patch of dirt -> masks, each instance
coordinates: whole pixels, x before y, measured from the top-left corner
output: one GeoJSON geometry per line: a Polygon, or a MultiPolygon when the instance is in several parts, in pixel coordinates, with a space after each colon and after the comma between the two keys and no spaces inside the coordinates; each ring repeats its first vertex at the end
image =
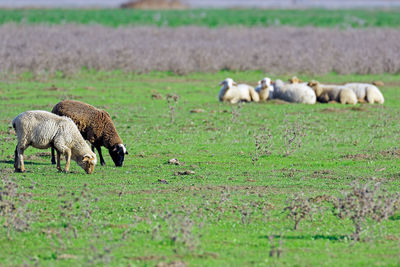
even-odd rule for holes
{"type": "Polygon", "coordinates": [[[342,156],[342,158],[356,160],[370,160],[374,158],[374,156],[369,154],[356,154],[354,155],[346,155],[342,156]]]}
{"type": "Polygon", "coordinates": [[[311,175],[312,178],[321,178],[336,179],[338,178],[334,175],[334,171],[330,170],[316,170],[318,171],[314,171],[311,175]]]}
{"type": "Polygon", "coordinates": [[[347,159],[362,160],[369,160],[376,159],[378,154],[386,158],[400,158],[400,149],[396,148],[394,148],[392,149],[381,151],[376,154],[368,154],[364,153],[352,155],[345,155],[341,157],[347,159]]]}
{"type": "Polygon", "coordinates": [[[24,159],[29,160],[37,160],[43,158],[51,157],[51,153],[49,152],[40,152],[30,155],[25,156],[24,159]]]}
{"type": "Polygon", "coordinates": [[[159,93],[153,93],[151,96],[152,99],[155,100],[161,100],[165,98],[159,93]]]}
{"type": "Polygon", "coordinates": [[[154,255],[150,255],[148,256],[144,256],[130,257],[126,257],[131,260],[146,261],[161,260],[165,259],[165,256],[158,256],[154,255]]]}
{"type": "Polygon", "coordinates": [[[169,263],[163,262],[161,262],[156,265],[156,267],[185,267],[188,265],[184,262],[180,261],[173,261],[171,262],[167,262],[169,263]]]}
{"type": "Polygon", "coordinates": [[[272,99],[267,101],[270,103],[275,104],[286,104],[291,103],[280,99],[272,99]]]}
{"type": "Polygon", "coordinates": [[[190,110],[190,113],[203,113],[206,111],[203,109],[194,109],[190,110]]]}
{"type": "Polygon", "coordinates": [[[328,108],[322,109],[321,112],[324,113],[342,113],[347,112],[347,110],[339,108],[334,108],[330,107],[328,108]]]}
{"type": "Polygon", "coordinates": [[[174,173],[175,176],[184,175],[190,175],[195,174],[195,172],[191,170],[186,170],[184,171],[178,171],[174,173]]]}
{"type": "Polygon", "coordinates": [[[130,1],[126,3],[121,4],[120,8],[146,9],[186,9],[189,7],[188,6],[184,4],[179,0],[138,0],[136,1],[130,1]]]}
{"type": "Polygon", "coordinates": [[[57,255],[57,259],[61,260],[66,259],[78,259],[78,256],[69,254],[62,254],[58,256],[57,255]]]}
{"type": "Polygon", "coordinates": [[[63,91],[66,89],[58,87],[57,88],[54,84],[49,87],[44,89],[44,90],[49,91],[63,91]]]}

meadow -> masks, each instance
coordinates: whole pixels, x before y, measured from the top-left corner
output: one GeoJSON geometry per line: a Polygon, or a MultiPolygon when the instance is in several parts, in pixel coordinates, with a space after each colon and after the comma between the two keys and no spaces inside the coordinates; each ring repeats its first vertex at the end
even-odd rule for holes
{"type": "Polygon", "coordinates": [[[0,84],[0,266],[288,266],[391,266],[400,264],[399,196],[400,160],[400,74],[398,11],[371,10],[367,11],[280,10],[197,10],[175,11],[85,10],[0,10],[0,84]],[[21,112],[37,109],[49,111],[62,99],[81,100],[108,111],[129,152],[122,168],[116,168],[104,147],[106,166],[97,165],[93,175],[88,175],[73,161],[69,173],[59,173],[50,160],[50,150],[27,149],[25,153],[25,173],[14,173],[13,161],[16,138],[10,121],[21,112]],[[384,105],[291,104],[276,100],[265,103],[244,103],[233,105],[218,102],[219,82],[228,77],[254,86],[264,76],[286,80],[295,74],[304,81],[313,79],[328,83],[384,81],[380,88],[385,98],[384,105]],[[283,16],[279,23],[292,27],[267,27],[272,16],[283,16]],[[341,23],[356,14],[366,21],[353,25],[341,23]],[[168,26],[186,26],[174,28],[164,27],[153,20],[168,15],[168,26]],[[279,40],[256,48],[266,35],[279,40]],[[238,15],[239,19],[233,21],[233,15],[221,16],[223,12],[238,15]],[[352,29],[358,27],[386,27],[380,28],[352,29]],[[245,52],[245,43],[253,48],[245,52]],[[202,19],[195,19],[203,13],[207,15],[202,19]],[[225,37],[225,41],[217,41],[220,35],[225,37]],[[179,162],[168,163],[175,157],[179,162]]]}
{"type": "MultiPolygon", "coordinates": [[[[300,105],[277,102],[230,105],[217,102],[218,83],[227,76],[251,84],[267,74],[260,72],[241,72],[195,73],[184,76],[163,72],[136,75],[119,72],[83,72],[73,78],[55,77],[42,80],[28,74],[1,82],[0,92],[2,111],[0,116],[2,197],[3,208],[0,247],[0,260],[3,265],[39,264],[43,266],[58,265],[137,265],[142,266],[170,264],[213,266],[218,265],[379,265],[399,265],[399,212],[378,223],[367,215],[360,242],[353,239],[354,225],[350,219],[339,219],[333,212],[330,202],[311,202],[311,200],[342,196],[355,186],[382,183],[383,195],[390,196],[398,191],[399,181],[399,79],[399,75],[351,75],[301,76],[304,80],[313,78],[328,82],[383,80],[387,84],[381,89],[386,99],[385,105],[368,105],[344,106],[337,104],[300,105]],[[13,174],[13,153],[16,141],[10,122],[18,113],[31,109],[50,110],[60,99],[78,99],[109,111],[129,151],[123,168],[115,168],[109,156],[105,158],[107,166],[97,166],[93,175],[87,175],[73,162],[70,174],[58,173],[50,161],[50,151],[29,148],[26,152],[26,174],[13,174]],[[306,216],[294,231],[295,217],[288,216],[292,200],[307,204],[302,209],[306,216]],[[177,158],[182,165],[167,164],[170,158],[177,158]],[[179,96],[178,102],[166,100],[170,94],[179,96]],[[256,149],[256,139],[265,149],[256,149]]],[[[372,198],[378,202],[379,191],[372,198]]]]}
{"type": "Polygon", "coordinates": [[[398,28],[400,24],[400,9],[389,10],[381,9],[357,10],[335,10],[313,9],[284,10],[264,9],[201,9],[179,10],[138,10],[116,9],[0,9],[0,24],[10,23],[27,24],[80,24],[101,25],[114,27],[123,26],[150,26],[167,27],[198,26],[214,28],[216,27],[233,26],[255,27],[286,26],[301,27],[310,26],[314,27],[347,28],[388,27],[398,28]]]}

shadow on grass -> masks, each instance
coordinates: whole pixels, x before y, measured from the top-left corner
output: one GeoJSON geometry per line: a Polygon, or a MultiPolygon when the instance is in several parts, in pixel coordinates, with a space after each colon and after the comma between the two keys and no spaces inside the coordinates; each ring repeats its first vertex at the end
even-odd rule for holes
{"type": "MultiPolygon", "coordinates": [[[[274,235],[272,236],[276,239],[291,240],[316,240],[323,239],[321,240],[339,241],[343,240],[348,237],[345,235],[307,235],[289,236],[274,235]]],[[[269,236],[262,236],[259,238],[269,238],[269,236]]]]}
{"type": "MultiPolygon", "coordinates": [[[[27,165],[49,165],[49,163],[31,162],[33,161],[24,161],[24,164],[27,165]]],[[[1,163],[7,164],[14,165],[14,161],[10,160],[0,160],[0,164],[1,163]]]]}

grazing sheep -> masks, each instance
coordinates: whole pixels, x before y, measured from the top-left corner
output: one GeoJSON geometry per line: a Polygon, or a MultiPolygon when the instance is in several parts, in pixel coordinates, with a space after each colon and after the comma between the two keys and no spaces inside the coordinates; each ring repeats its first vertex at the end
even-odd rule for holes
{"type": "Polygon", "coordinates": [[[258,82],[258,86],[255,89],[256,91],[259,95],[260,101],[266,101],[269,97],[271,95],[270,99],[271,97],[272,99],[273,87],[271,83],[271,79],[267,77],[266,77],[264,78],[258,82]]]}
{"type": "Polygon", "coordinates": [[[313,90],[305,83],[300,83],[286,84],[281,80],[275,80],[273,93],[271,98],[284,100],[290,102],[294,103],[315,104],[316,100],[316,96],[313,90]]]}
{"type": "Polygon", "coordinates": [[[343,86],[350,88],[355,93],[358,100],[360,102],[376,103],[383,104],[384,102],[384,98],[382,94],[378,88],[375,85],[363,83],[348,83],[343,86]]]}
{"type": "Polygon", "coordinates": [[[235,82],[230,78],[227,78],[218,85],[222,85],[219,95],[219,101],[224,102],[229,102],[233,104],[234,104],[240,101],[245,101],[250,102],[252,101],[257,102],[259,101],[259,97],[258,93],[254,90],[254,88],[246,84],[238,84],[235,82]]]}
{"type": "Polygon", "coordinates": [[[70,162],[71,158],[89,174],[93,173],[97,161],[96,156],[82,137],[75,123],[69,118],[56,115],[46,111],[27,111],[20,114],[12,120],[12,124],[16,132],[18,143],[15,150],[15,159],[14,166],[16,172],[25,172],[23,156],[24,151],[30,146],[40,149],[45,149],[51,147],[57,149],[57,169],[61,172],[60,159],[60,155],[64,154],[66,158],[65,172],[69,172],[70,162]]]}
{"type": "MultiPolygon", "coordinates": [[[[124,155],[128,153],[122,142],[122,140],[118,134],[109,114],[106,111],[98,109],[88,104],[78,101],[68,100],[64,100],[55,105],[52,111],[54,113],[61,116],[66,116],[72,119],[76,124],[84,139],[88,140],[92,145],[92,149],[96,148],[99,154],[101,165],[106,165],[101,152],[101,145],[107,148],[112,159],[117,167],[122,166],[124,159],[124,155]]],[[[54,156],[54,152],[52,149],[52,163],[55,164],[54,156]]]]}
{"type": "Polygon", "coordinates": [[[342,104],[355,104],[357,103],[357,99],[356,95],[351,89],[344,86],[333,85],[329,85],[321,84],[317,81],[312,80],[308,84],[314,91],[316,95],[318,103],[319,102],[324,103],[328,103],[333,101],[338,102],[342,104]]]}

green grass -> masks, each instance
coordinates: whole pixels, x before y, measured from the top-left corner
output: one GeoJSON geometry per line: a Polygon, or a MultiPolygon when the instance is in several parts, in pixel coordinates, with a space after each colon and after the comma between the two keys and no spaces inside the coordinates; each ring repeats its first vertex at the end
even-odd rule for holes
{"type": "Polygon", "coordinates": [[[53,24],[73,23],[80,24],[98,24],[115,27],[127,25],[150,25],[175,27],[193,25],[209,27],[235,26],[239,25],[248,27],[253,26],[287,26],[302,27],[306,26],[323,27],[340,27],[344,28],[353,27],[357,28],[370,27],[400,27],[400,10],[327,10],[321,9],[287,10],[237,9],[195,9],[179,11],[160,11],[138,10],[104,9],[85,10],[57,9],[0,9],[0,24],[13,22],[18,23],[53,24]]]}
{"type": "Polygon", "coordinates": [[[32,193],[32,202],[28,205],[34,215],[29,231],[11,231],[11,240],[7,240],[7,228],[0,228],[0,265],[13,266],[37,262],[42,266],[80,266],[110,264],[114,266],[153,266],[160,262],[182,261],[192,266],[263,266],[267,265],[334,266],[399,265],[400,241],[399,214],[377,225],[372,221],[363,236],[367,241],[353,242],[348,237],[354,229],[349,220],[340,220],[329,213],[301,221],[299,230],[293,231],[293,223],[283,211],[286,199],[297,193],[304,193],[307,198],[324,195],[339,196],[343,190],[349,190],[351,182],[359,180],[365,182],[374,177],[384,183],[389,192],[397,192],[399,187],[400,95],[399,75],[339,76],[334,74],[318,77],[299,77],[304,80],[315,79],[326,82],[364,81],[381,80],[387,84],[381,88],[385,98],[385,105],[368,105],[344,106],[337,104],[320,104],[312,105],[269,103],[250,103],[243,106],[236,121],[232,123],[232,110],[238,107],[217,102],[218,83],[226,77],[253,84],[266,74],[259,72],[223,72],[212,74],[197,73],[184,76],[158,72],[140,75],[118,72],[98,73],[86,72],[71,78],[34,79],[31,75],[5,79],[0,84],[0,174],[2,179],[13,179],[19,186],[19,192],[32,193]],[[58,173],[50,161],[49,151],[27,148],[25,162],[26,174],[13,174],[13,152],[17,141],[10,127],[10,121],[21,112],[34,109],[49,110],[63,98],[77,99],[107,110],[112,116],[115,124],[129,151],[122,168],[114,168],[111,159],[103,148],[107,166],[96,166],[94,175],[87,175],[73,161],[70,174],[58,173]],[[270,155],[261,157],[253,167],[250,155],[255,148],[253,135],[263,127],[270,129],[273,142],[270,155]],[[298,121],[306,133],[301,146],[291,156],[284,157],[284,132],[298,121]],[[171,124],[167,100],[151,99],[153,93],[167,94],[175,93],[180,96],[175,112],[175,123],[171,124]],[[280,258],[269,257],[271,246],[268,236],[274,236],[275,246],[281,241],[283,252],[280,258]],[[169,159],[175,157],[186,164],[179,166],[165,164],[169,159]],[[176,171],[193,170],[195,175],[175,176],[176,171]],[[194,108],[203,109],[204,113],[190,113],[194,108]],[[169,184],[159,183],[158,179],[165,179],[169,184]],[[70,231],[76,227],[77,237],[70,231]]]}

